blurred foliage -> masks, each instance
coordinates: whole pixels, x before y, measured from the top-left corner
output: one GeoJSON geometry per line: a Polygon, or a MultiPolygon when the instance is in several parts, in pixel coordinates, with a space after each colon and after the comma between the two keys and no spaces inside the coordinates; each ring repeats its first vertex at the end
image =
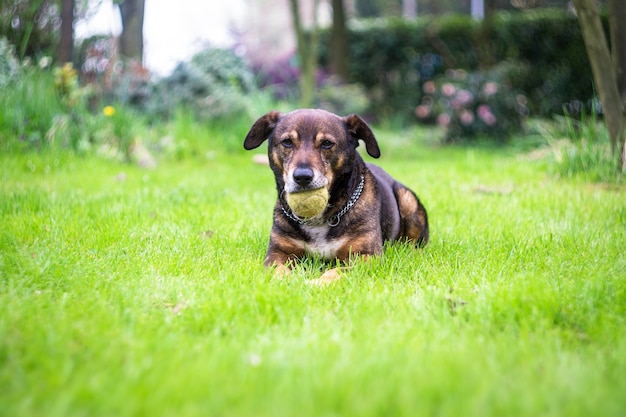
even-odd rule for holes
{"type": "Polygon", "coordinates": [[[230,50],[220,49],[209,49],[196,54],[189,62],[179,64],[171,75],[158,81],[152,85],[150,94],[144,102],[145,109],[150,113],[168,117],[181,107],[190,109],[201,119],[208,120],[233,116],[247,110],[247,95],[257,91],[254,75],[243,59],[230,50]]]}
{"type": "Polygon", "coordinates": [[[369,110],[370,102],[367,93],[363,87],[357,84],[347,84],[335,77],[331,76],[323,81],[316,91],[315,96],[315,106],[340,115],[359,114],[366,114],[369,110]]]}
{"type": "MultiPolygon", "coordinates": [[[[160,132],[170,123],[179,126],[206,126],[215,131],[227,131],[233,134],[220,134],[228,149],[241,149],[241,140],[253,119],[275,105],[269,95],[258,90],[252,72],[239,57],[230,51],[210,50],[199,53],[188,63],[181,64],[171,76],[155,80],[146,69],[135,61],[122,61],[114,57],[110,39],[97,37],[79,49],[83,62],[77,68],[69,63],[61,67],[49,68],[50,59],[41,60],[45,65],[20,64],[8,43],[0,41],[0,66],[13,69],[3,72],[0,81],[6,80],[0,99],[0,151],[26,151],[50,149],[66,149],[75,152],[91,152],[107,158],[135,163],[145,167],[156,166],[155,153],[183,155],[196,147],[183,137],[174,139],[160,132]]],[[[213,135],[193,134],[194,141],[200,137],[206,140],[213,135]]]]}
{"type": "MultiPolygon", "coordinates": [[[[27,58],[37,61],[44,57],[55,57],[60,37],[61,18],[60,13],[60,0],[0,0],[0,37],[6,37],[11,44],[15,46],[19,59],[23,60],[27,58]]],[[[85,18],[94,13],[97,8],[93,7],[95,3],[90,0],[75,0],[74,16],[76,20],[85,18]]]]}
{"type": "Polygon", "coordinates": [[[27,57],[36,58],[43,56],[54,56],[59,39],[59,33],[61,22],[59,12],[58,1],[54,0],[2,0],[2,7],[0,7],[0,35],[5,37],[16,47],[19,59],[27,57]]]}
{"type": "Polygon", "coordinates": [[[469,73],[463,70],[448,70],[444,76],[426,82],[423,87],[424,93],[421,103],[414,111],[418,119],[425,123],[436,123],[446,129],[444,141],[448,143],[476,140],[488,137],[500,143],[506,142],[512,134],[521,132],[525,117],[528,113],[526,96],[512,87],[511,80],[520,72],[529,70],[510,63],[505,62],[487,71],[480,71],[469,73]]]}
{"type": "Polygon", "coordinates": [[[6,38],[0,37],[0,88],[4,88],[17,79],[20,72],[20,66],[15,53],[14,47],[10,44],[6,38]]]}
{"type": "MultiPolygon", "coordinates": [[[[355,11],[358,17],[363,18],[388,16],[402,16],[403,6],[403,0],[354,0],[355,11]]],[[[419,15],[433,14],[440,15],[457,13],[458,14],[470,14],[472,0],[414,0],[416,4],[416,8],[419,15]]],[[[550,7],[556,7],[567,8],[570,0],[491,0],[485,3],[485,7],[490,7],[494,10],[507,10],[511,11],[550,7]]],[[[599,0],[600,3],[605,0],[599,0]]]]}
{"type": "Polygon", "coordinates": [[[543,136],[548,139],[550,155],[553,162],[553,170],[559,175],[565,177],[581,177],[588,181],[614,183],[622,183],[626,180],[626,176],[618,168],[611,150],[609,135],[605,125],[598,119],[595,112],[589,113],[583,111],[576,119],[568,115],[558,117],[543,130],[543,136]]]}
{"type": "MultiPolygon", "coordinates": [[[[594,96],[590,66],[576,17],[563,10],[549,9],[538,9],[522,13],[497,13],[482,23],[462,14],[439,17],[421,17],[415,20],[395,19],[379,19],[356,22],[349,29],[350,60],[350,80],[365,86],[378,116],[387,117],[401,115],[409,120],[422,99],[424,83],[442,75],[448,69],[463,69],[469,72],[486,70],[500,62],[510,62],[521,67],[530,67],[533,71],[520,71],[511,77],[511,86],[524,92],[528,98],[527,108],[532,116],[550,116],[555,113],[562,113],[563,107],[572,102],[581,103],[588,107],[594,96]]],[[[320,60],[323,67],[328,67],[330,31],[325,31],[321,33],[320,60]]]]}
{"type": "Polygon", "coordinates": [[[122,160],[127,160],[130,156],[131,147],[136,139],[137,131],[143,128],[144,124],[142,117],[128,109],[120,108],[106,113],[90,110],[88,103],[93,94],[90,85],[81,86],[78,81],[78,74],[71,64],[51,69],[42,69],[37,66],[26,65],[21,67],[19,76],[5,88],[0,96],[0,149],[4,151],[25,151],[51,149],[65,149],[77,152],[93,151],[122,160]]]}

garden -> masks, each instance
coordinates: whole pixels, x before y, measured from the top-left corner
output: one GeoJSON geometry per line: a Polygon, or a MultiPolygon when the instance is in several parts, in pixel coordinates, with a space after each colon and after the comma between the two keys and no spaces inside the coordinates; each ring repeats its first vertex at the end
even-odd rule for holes
{"type": "MultiPolygon", "coordinates": [[[[318,259],[305,259],[286,279],[278,279],[263,266],[276,190],[270,170],[242,148],[243,140],[253,120],[271,109],[287,111],[297,105],[290,94],[267,87],[237,54],[222,50],[206,50],[156,82],[140,67],[129,64],[117,73],[98,70],[106,55],[107,41],[97,40],[90,48],[91,66],[55,66],[45,58],[24,63],[9,44],[0,40],[0,305],[0,416],[240,416],[401,415],[478,416],[621,416],[626,406],[626,250],[626,188],[610,157],[608,135],[593,100],[581,99],[577,111],[539,117],[534,94],[511,85],[510,74],[528,69],[504,64],[492,70],[438,68],[440,54],[423,55],[415,68],[435,71],[419,87],[405,120],[370,115],[383,87],[334,86],[332,77],[320,84],[319,106],[365,113],[383,151],[376,163],[419,194],[430,215],[431,237],[425,249],[399,243],[386,246],[383,256],[354,260],[338,282],[323,287],[308,284],[328,267],[318,259]],[[348,101],[337,91],[350,91],[348,101]]],[[[388,77],[385,85],[394,90],[402,77],[388,77]]]]}

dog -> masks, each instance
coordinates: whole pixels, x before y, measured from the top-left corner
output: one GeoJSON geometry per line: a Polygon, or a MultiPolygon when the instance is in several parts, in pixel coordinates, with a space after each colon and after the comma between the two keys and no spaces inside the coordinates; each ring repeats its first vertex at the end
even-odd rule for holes
{"type": "MultiPolygon", "coordinates": [[[[345,264],[355,255],[367,256],[381,255],[385,241],[407,240],[422,248],[428,242],[429,234],[427,212],[415,193],[394,179],[381,168],[364,161],[357,150],[360,141],[364,142],[367,153],[374,158],[380,157],[380,149],[372,130],[362,118],[355,114],[344,117],[319,109],[299,109],[285,114],[272,110],[253,123],[244,141],[244,149],[249,150],[257,148],[267,139],[269,165],[274,174],[278,195],[273,214],[273,221],[268,248],[264,263],[265,267],[276,267],[281,276],[293,267],[294,263],[308,255],[316,255],[328,261],[338,260],[345,264]],[[285,194],[315,189],[326,186],[328,193],[328,202],[323,212],[312,218],[303,219],[294,214],[287,203],[285,194]]],[[[318,283],[327,283],[339,278],[339,269],[333,268],[320,277],[318,283]]]]}

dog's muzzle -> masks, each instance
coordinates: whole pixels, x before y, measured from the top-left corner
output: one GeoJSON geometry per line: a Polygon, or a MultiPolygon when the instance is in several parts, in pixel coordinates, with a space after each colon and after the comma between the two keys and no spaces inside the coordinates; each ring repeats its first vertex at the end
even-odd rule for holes
{"type": "Polygon", "coordinates": [[[302,166],[294,169],[285,179],[285,191],[290,193],[321,188],[328,184],[328,180],[321,174],[315,171],[311,168],[307,166],[302,166]]]}

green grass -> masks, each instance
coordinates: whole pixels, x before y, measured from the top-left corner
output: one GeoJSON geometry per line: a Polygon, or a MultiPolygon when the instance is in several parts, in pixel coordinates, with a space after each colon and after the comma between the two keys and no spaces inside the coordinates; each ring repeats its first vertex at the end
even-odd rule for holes
{"type": "Polygon", "coordinates": [[[417,251],[405,245],[391,245],[382,257],[356,263],[337,284],[320,288],[305,283],[320,274],[321,263],[307,260],[288,280],[277,281],[262,267],[276,192],[269,168],[250,163],[252,155],[216,145],[220,138],[208,138],[204,152],[185,153],[183,159],[165,158],[154,171],[95,158],[55,152],[0,154],[0,416],[461,416],[622,416],[626,405],[626,189],[550,177],[540,163],[531,163],[508,150],[433,147],[422,142],[429,130],[401,135],[378,131],[383,153],[379,164],[418,193],[429,211],[432,231],[429,246],[417,251]]]}

